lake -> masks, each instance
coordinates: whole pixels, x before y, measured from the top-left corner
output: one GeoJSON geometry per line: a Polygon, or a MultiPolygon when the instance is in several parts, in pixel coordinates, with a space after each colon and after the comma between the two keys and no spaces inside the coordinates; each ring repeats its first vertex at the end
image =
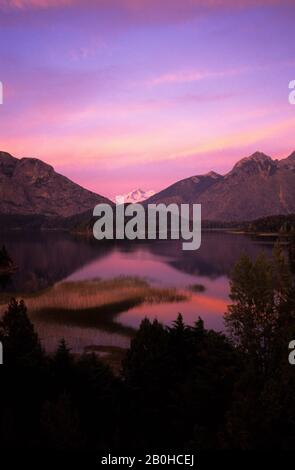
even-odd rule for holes
{"type": "Polygon", "coordinates": [[[128,347],[131,338],[144,317],[155,318],[169,326],[181,311],[187,324],[193,324],[199,316],[203,318],[205,326],[219,331],[223,331],[223,316],[229,302],[229,275],[232,268],[243,252],[255,257],[260,251],[271,252],[272,244],[243,235],[220,232],[203,232],[201,248],[197,251],[182,251],[182,242],[174,241],[101,242],[59,232],[40,232],[28,233],[16,232],[0,233],[0,245],[5,244],[10,255],[18,267],[18,271],[9,279],[1,279],[1,311],[3,312],[10,297],[24,298],[31,318],[47,351],[54,351],[60,338],[64,337],[73,351],[79,353],[96,346],[128,347]]]}

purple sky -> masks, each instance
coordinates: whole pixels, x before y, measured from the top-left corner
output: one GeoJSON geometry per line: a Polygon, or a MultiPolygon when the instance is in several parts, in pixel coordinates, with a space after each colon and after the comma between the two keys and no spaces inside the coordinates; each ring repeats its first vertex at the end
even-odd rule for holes
{"type": "Polygon", "coordinates": [[[0,108],[0,148],[17,156],[35,156],[50,163],[60,172],[86,187],[109,197],[137,188],[160,190],[178,179],[214,170],[222,173],[228,171],[236,160],[260,150],[274,157],[285,157],[295,149],[295,107],[288,103],[288,84],[295,76],[295,1],[269,0],[83,0],[0,0],[0,78],[4,86],[4,103],[0,108]]]}

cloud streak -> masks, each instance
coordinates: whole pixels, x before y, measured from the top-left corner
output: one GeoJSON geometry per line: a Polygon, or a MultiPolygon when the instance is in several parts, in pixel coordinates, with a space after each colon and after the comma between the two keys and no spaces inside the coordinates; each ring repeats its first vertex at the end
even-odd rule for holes
{"type": "Polygon", "coordinates": [[[0,0],[0,8],[7,10],[11,9],[12,10],[38,9],[44,9],[61,7],[66,6],[72,6],[78,3],[72,0],[0,0]]]}
{"type": "Polygon", "coordinates": [[[245,72],[248,68],[241,68],[239,69],[232,69],[221,71],[199,71],[195,70],[191,71],[182,71],[173,73],[164,74],[157,77],[151,79],[147,81],[147,85],[151,86],[155,86],[169,84],[187,83],[194,82],[207,79],[221,78],[233,76],[245,72]]]}
{"type": "Polygon", "coordinates": [[[186,9],[189,10],[193,8],[203,8],[208,9],[217,8],[234,7],[239,8],[244,7],[280,5],[285,4],[292,4],[292,0],[186,0],[185,2],[181,0],[99,0],[17,0],[0,0],[0,7],[14,9],[37,8],[52,8],[68,6],[90,6],[99,8],[103,6],[116,7],[120,7],[130,11],[146,11],[152,9],[159,9],[179,8],[182,10],[186,9]]]}

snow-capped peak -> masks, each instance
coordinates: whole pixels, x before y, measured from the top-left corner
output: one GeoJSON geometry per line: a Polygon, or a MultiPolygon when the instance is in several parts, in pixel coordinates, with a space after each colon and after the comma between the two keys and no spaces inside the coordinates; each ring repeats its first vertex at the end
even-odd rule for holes
{"type": "Polygon", "coordinates": [[[117,197],[122,198],[124,198],[124,202],[127,203],[136,203],[141,202],[147,199],[155,194],[155,191],[151,190],[147,191],[143,191],[142,189],[136,189],[129,192],[129,193],[117,196],[117,197]]]}

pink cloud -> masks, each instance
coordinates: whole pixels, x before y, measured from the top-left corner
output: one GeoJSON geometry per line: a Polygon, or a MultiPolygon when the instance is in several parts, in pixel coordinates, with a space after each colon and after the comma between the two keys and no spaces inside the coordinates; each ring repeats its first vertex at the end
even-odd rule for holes
{"type": "Polygon", "coordinates": [[[147,81],[148,86],[155,86],[164,84],[183,83],[187,83],[212,78],[222,78],[228,76],[232,76],[237,75],[247,70],[246,67],[242,69],[231,69],[223,71],[199,71],[195,70],[189,71],[183,71],[172,73],[164,74],[147,81]]]}
{"type": "Polygon", "coordinates": [[[0,0],[0,11],[4,12],[0,17],[0,25],[6,27],[10,24],[15,26],[24,23],[23,15],[26,14],[26,23],[27,27],[39,25],[46,28],[47,24],[47,15],[57,16],[76,11],[82,12],[81,19],[77,24],[79,29],[89,30],[89,24],[95,25],[99,28],[108,32],[124,30],[131,28],[137,28],[142,25],[153,25],[176,24],[202,17],[228,9],[232,13],[240,9],[246,9],[258,6],[266,7],[275,6],[294,5],[294,0],[0,0]],[[85,21],[84,13],[91,16],[85,21]]]}
{"type": "Polygon", "coordinates": [[[238,8],[256,6],[266,6],[288,4],[292,4],[292,0],[186,0],[185,2],[182,0],[158,0],[74,0],[0,0],[0,7],[4,8],[19,9],[54,8],[68,6],[75,6],[108,7],[112,8],[115,7],[137,13],[141,13],[143,11],[148,12],[152,10],[159,13],[165,11],[167,15],[173,10],[181,14],[186,11],[190,12],[196,9],[209,10],[213,8],[219,8],[234,7],[238,8]]]}
{"type": "Polygon", "coordinates": [[[40,9],[48,8],[65,6],[69,6],[78,3],[72,0],[0,0],[0,7],[7,9],[13,9],[20,10],[30,8],[42,8],[40,9]]]}

